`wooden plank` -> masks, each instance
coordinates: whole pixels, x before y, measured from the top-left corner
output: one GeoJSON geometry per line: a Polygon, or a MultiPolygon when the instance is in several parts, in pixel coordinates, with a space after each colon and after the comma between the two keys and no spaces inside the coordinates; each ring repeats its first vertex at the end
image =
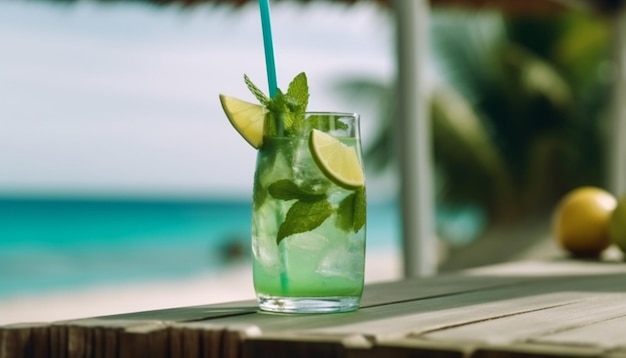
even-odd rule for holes
{"type": "Polygon", "coordinates": [[[397,339],[373,342],[373,346],[368,350],[360,350],[348,349],[348,357],[353,358],[365,358],[388,357],[399,358],[422,357],[447,358],[462,358],[469,357],[475,347],[471,345],[446,342],[445,343],[428,341],[411,338],[401,338],[397,339]]]}
{"type": "Polygon", "coordinates": [[[123,330],[119,335],[119,358],[167,358],[169,354],[169,333],[168,328],[163,322],[147,322],[142,325],[134,326],[123,330]]]}
{"type": "MultiPolygon", "coordinates": [[[[626,295],[611,293],[598,293],[592,296],[570,304],[551,307],[539,310],[529,311],[521,314],[492,318],[488,320],[443,329],[425,334],[420,338],[452,342],[475,342],[493,345],[509,345],[520,342],[538,341],[542,337],[553,332],[560,332],[626,315],[626,295]]],[[[581,297],[577,292],[571,292],[572,296],[581,297]]]]}
{"type": "Polygon", "coordinates": [[[91,330],[84,326],[78,325],[70,325],[68,328],[68,339],[67,354],[68,358],[82,358],[91,357],[93,352],[93,335],[91,330]]]}
{"type": "Polygon", "coordinates": [[[111,358],[124,357],[153,357],[166,356],[168,352],[163,350],[169,346],[169,337],[166,323],[159,321],[119,320],[94,318],[57,322],[50,327],[50,357],[63,357],[72,358],[95,357],[111,358]]]}
{"type": "Polygon", "coordinates": [[[587,347],[543,345],[537,344],[491,345],[487,345],[468,342],[430,341],[414,337],[409,337],[377,343],[368,353],[356,356],[360,358],[391,357],[395,358],[414,357],[489,358],[519,358],[542,357],[600,357],[605,354],[604,350],[587,347]]]}
{"type": "Polygon", "coordinates": [[[27,348],[30,332],[29,328],[10,326],[6,326],[1,328],[0,329],[0,358],[23,357],[27,357],[27,348]]]}
{"type": "Polygon", "coordinates": [[[412,339],[402,339],[384,343],[374,342],[361,335],[337,335],[288,333],[284,332],[246,339],[243,348],[243,358],[304,357],[335,357],[358,358],[392,357],[397,358],[419,357],[458,358],[467,357],[473,347],[456,345],[447,343],[443,344],[437,342],[419,341],[412,339]]]}
{"type": "Polygon", "coordinates": [[[66,357],[70,358],[75,357],[91,357],[114,358],[118,357],[119,334],[125,330],[137,326],[142,326],[148,324],[153,321],[118,320],[93,318],[95,319],[86,319],[70,320],[56,323],[51,326],[50,339],[51,352],[50,356],[66,357]]]}
{"type": "MultiPolygon", "coordinates": [[[[619,291],[624,287],[624,276],[610,273],[605,275],[558,276],[547,278],[540,277],[532,281],[522,281],[519,285],[499,287],[461,294],[366,308],[353,313],[330,315],[290,315],[288,320],[283,315],[261,314],[218,319],[212,322],[224,324],[236,322],[257,324],[264,335],[293,330],[304,335],[315,331],[329,333],[362,333],[370,335],[379,343],[389,338],[400,337],[408,333],[414,334],[506,316],[512,316],[549,308],[571,305],[603,292],[619,291]]],[[[528,352],[518,347],[514,354],[518,356],[533,355],[536,349],[528,352]]],[[[461,354],[462,350],[456,349],[446,354],[457,355],[461,354]]],[[[366,356],[372,352],[360,351],[358,356],[366,356]]],[[[413,354],[409,348],[403,347],[407,355],[413,354]]],[[[593,356],[593,352],[585,352],[585,356],[593,356]]],[[[621,295],[620,291],[610,295],[621,295]]],[[[386,347],[387,351],[396,348],[386,347]]],[[[500,350],[498,354],[503,354],[504,350],[500,350]]],[[[551,355],[558,356],[556,351],[551,355]]]]}
{"type": "MultiPolygon", "coordinates": [[[[175,329],[170,326],[168,334],[169,342],[169,358],[180,358],[184,357],[183,354],[183,334],[182,329],[175,329]]],[[[191,356],[188,358],[194,358],[197,356],[191,356]]]]}
{"type": "Polygon", "coordinates": [[[244,325],[236,324],[228,327],[223,331],[221,357],[226,358],[238,358],[242,357],[242,347],[244,340],[261,335],[258,327],[253,325],[244,325]]]}
{"type": "Polygon", "coordinates": [[[489,346],[478,347],[468,358],[566,358],[589,358],[604,357],[605,353],[603,350],[586,347],[576,347],[558,346],[544,345],[522,344],[521,345],[489,346]]]}
{"type": "Polygon", "coordinates": [[[223,327],[207,324],[201,325],[187,324],[175,324],[169,326],[170,334],[170,358],[180,357],[184,358],[191,357],[218,357],[221,350],[220,344],[223,327]],[[217,335],[217,338],[212,337],[217,335]]]}
{"type": "MultiPolygon", "coordinates": [[[[513,285],[529,280],[525,277],[514,280],[507,278],[494,278],[489,281],[477,276],[467,277],[460,275],[443,275],[435,278],[415,279],[399,282],[386,282],[368,285],[365,289],[362,301],[362,307],[369,307],[412,300],[449,295],[474,291],[487,288],[513,285]]],[[[172,308],[168,309],[138,312],[98,317],[100,319],[129,320],[159,320],[171,322],[183,322],[207,320],[226,317],[254,314],[258,312],[257,302],[253,300],[197,306],[172,308]]]]}
{"type": "Polygon", "coordinates": [[[581,273],[582,264],[569,275],[565,269],[568,265],[558,265],[551,275],[541,276],[534,274],[514,276],[497,276],[486,271],[471,277],[460,275],[421,280],[404,281],[370,286],[370,290],[376,298],[370,301],[370,305],[351,313],[328,315],[293,315],[287,320],[280,315],[263,313],[217,318],[212,321],[220,324],[235,323],[258,325],[264,333],[268,331],[298,329],[303,330],[318,329],[346,333],[359,333],[386,334],[398,333],[408,329],[417,329],[413,323],[418,319],[425,319],[424,315],[437,314],[437,326],[433,320],[419,329],[427,330],[489,318],[570,303],[594,292],[619,292],[626,284],[626,275],[620,272],[625,269],[611,265],[592,265],[598,271],[593,275],[581,273]],[[484,306],[490,308],[478,315],[473,311],[484,306]],[[546,296],[546,292],[565,293],[560,296],[546,296]],[[458,282],[461,287],[457,290],[449,287],[458,282]],[[442,283],[443,289],[436,289],[438,283],[442,283]]]}
{"type": "MultiPolygon", "coordinates": [[[[397,282],[385,282],[366,285],[362,301],[363,308],[414,300],[458,294],[492,288],[523,285],[540,280],[548,280],[563,276],[585,276],[601,274],[626,273],[625,265],[618,265],[607,263],[593,263],[581,261],[567,261],[555,263],[529,262],[497,265],[454,274],[441,275],[428,278],[414,279],[397,282]]],[[[253,314],[258,311],[256,300],[229,302],[217,304],[187,307],[181,307],[98,317],[103,319],[152,320],[159,320],[171,322],[184,322],[242,315],[253,314]]]]}
{"type": "Polygon", "coordinates": [[[472,276],[514,277],[533,277],[578,276],[590,276],[612,274],[626,273],[626,266],[621,262],[612,261],[584,260],[571,259],[567,259],[548,261],[524,261],[505,263],[470,269],[462,271],[462,274],[472,276]]]}
{"type": "Polygon", "coordinates": [[[570,352],[556,348],[572,347],[574,343],[585,343],[587,357],[608,348],[615,357],[625,350],[618,333],[626,322],[626,265],[604,264],[566,261],[555,263],[527,263],[472,270],[462,273],[428,278],[368,285],[363,298],[363,308],[355,312],[327,315],[283,315],[258,312],[255,301],[244,301],[202,306],[184,307],[54,323],[50,326],[32,327],[22,333],[14,328],[0,327],[0,358],[6,349],[21,349],[26,356],[75,357],[237,357],[257,355],[275,346],[281,346],[279,354],[301,353],[310,349],[350,358],[392,355],[397,357],[435,354],[456,357],[478,352],[484,356],[534,356],[543,349],[555,356],[570,352]],[[373,345],[369,348],[346,346],[343,337],[363,337],[373,345]],[[514,352],[502,348],[503,341],[514,347],[514,352]],[[49,348],[35,353],[36,346],[49,348]],[[487,332],[496,332],[486,339],[487,332]],[[485,347],[484,342],[497,345],[485,347]]]}
{"type": "MultiPolygon", "coordinates": [[[[411,279],[404,281],[382,282],[367,285],[364,291],[362,302],[364,308],[413,300],[457,294],[490,288],[511,286],[533,281],[537,279],[536,275],[518,275],[518,277],[492,275],[498,270],[477,269],[459,273],[441,275],[427,278],[411,279]],[[484,278],[489,275],[489,279],[484,278]]],[[[255,300],[240,301],[198,306],[181,307],[159,310],[137,312],[99,317],[105,319],[147,319],[180,322],[218,318],[256,313],[258,308],[255,300]]],[[[532,267],[532,271],[542,270],[559,272],[563,273],[572,272],[583,273],[584,269],[573,270],[571,266],[542,263],[523,264],[515,264],[501,265],[497,268],[507,272],[520,274],[532,267]]],[[[601,272],[626,272],[626,270],[619,270],[617,266],[604,265],[601,272]]]]}
{"type": "Polygon", "coordinates": [[[53,324],[50,328],[50,358],[66,358],[68,349],[67,348],[67,341],[68,327],[61,323],[59,324],[53,324]]]}
{"type": "Polygon", "coordinates": [[[215,358],[222,357],[241,358],[241,353],[242,345],[245,340],[260,335],[260,331],[257,326],[240,324],[220,325],[201,321],[199,322],[173,323],[169,325],[170,337],[170,357],[194,357],[215,358]],[[175,337],[173,341],[171,337],[175,337]]]}
{"type": "Polygon", "coordinates": [[[114,329],[104,329],[103,327],[102,332],[103,339],[102,358],[117,358],[118,352],[117,353],[118,341],[118,337],[119,331],[114,329]]]}
{"type": "Polygon", "coordinates": [[[172,322],[182,322],[200,320],[206,320],[221,317],[225,317],[255,313],[258,309],[256,301],[248,300],[229,303],[174,308],[121,314],[98,317],[98,319],[107,320],[156,320],[172,322]]]}
{"type": "Polygon", "coordinates": [[[534,280],[526,277],[513,278],[507,277],[493,277],[489,279],[485,279],[481,276],[470,276],[463,274],[453,274],[451,275],[442,275],[433,277],[414,279],[408,279],[403,281],[385,282],[367,285],[364,291],[361,307],[365,308],[408,301],[459,294],[492,288],[513,286],[534,280]]]}
{"type": "MultiPolygon", "coordinates": [[[[534,340],[535,342],[540,343],[567,346],[573,346],[577,347],[582,346],[599,347],[607,350],[622,349],[626,350],[626,311],[623,316],[617,317],[566,330],[545,335],[534,340]]],[[[626,299],[622,296],[622,300],[626,299]]]]}
{"type": "Polygon", "coordinates": [[[433,358],[464,358],[469,357],[462,351],[457,351],[453,348],[449,347],[440,347],[436,349],[431,349],[424,347],[405,347],[383,346],[376,346],[369,350],[362,350],[358,351],[352,350],[346,353],[346,358],[378,358],[382,357],[397,358],[420,358],[424,357],[433,358]]]}
{"type": "Polygon", "coordinates": [[[224,330],[211,330],[213,331],[205,330],[200,330],[201,334],[201,338],[202,352],[201,356],[204,358],[217,358],[221,357],[221,353],[222,349],[221,344],[224,334],[224,330]]]}
{"type": "Polygon", "coordinates": [[[310,335],[305,337],[302,335],[285,333],[274,335],[267,335],[255,337],[249,337],[243,341],[242,348],[242,358],[289,358],[293,357],[304,358],[309,358],[326,357],[333,358],[346,357],[348,348],[368,349],[372,346],[364,337],[356,335],[348,336],[310,335]]]}
{"type": "Polygon", "coordinates": [[[224,333],[227,329],[225,326],[217,325],[207,322],[191,322],[187,323],[175,323],[170,325],[170,332],[176,331],[180,332],[182,345],[182,357],[190,357],[195,356],[205,358],[216,358],[221,357],[222,347],[222,343],[224,339],[224,333]]]}
{"type": "MultiPolygon", "coordinates": [[[[543,296],[533,300],[528,300],[524,298],[504,299],[493,302],[469,301],[467,306],[459,306],[446,308],[447,302],[414,302],[401,305],[405,307],[387,306],[373,313],[372,319],[346,324],[336,324],[331,327],[320,327],[313,330],[339,333],[356,332],[380,339],[403,337],[410,334],[415,335],[430,331],[511,315],[515,315],[531,311],[540,310],[557,305],[571,304],[576,298],[556,295],[543,296]]],[[[469,295],[463,295],[469,300],[475,299],[469,295]]]]}
{"type": "Polygon", "coordinates": [[[610,351],[605,354],[605,358],[626,358],[626,349],[617,349],[619,350],[611,351],[610,351]]]}
{"type": "Polygon", "coordinates": [[[0,327],[0,358],[27,357],[41,357],[47,348],[47,341],[44,336],[48,331],[48,325],[44,323],[26,323],[22,324],[14,324],[0,327]]]}
{"type": "Polygon", "coordinates": [[[49,358],[50,332],[50,327],[49,323],[43,323],[41,324],[33,325],[31,328],[32,357],[35,358],[49,358]]]}
{"type": "Polygon", "coordinates": [[[105,334],[104,336],[105,329],[100,327],[95,327],[91,330],[92,336],[92,349],[91,353],[92,353],[90,357],[95,358],[105,358],[105,352],[106,348],[105,343],[105,334]]]}
{"type": "Polygon", "coordinates": [[[45,358],[49,357],[50,343],[50,327],[49,323],[21,323],[0,327],[0,357],[22,357],[45,358]]]}
{"type": "Polygon", "coordinates": [[[191,329],[187,329],[183,328],[181,331],[182,335],[182,352],[181,357],[185,358],[188,357],[195,357],[200,358],[202,350],[202,347],[200,339],[201,336],[198,330],[191,329]]]}
{"type": "Polygon", "coordinates": [[[582,298],[583,294],[577,296],[561,294],[538,295],[535,299],[528,299],[525,295],[520,297],[518,288],[508,287],[442,297],[385,305],[362,309],[355,312],[329,315],[293,315],[286,319],[284,315],[272,314],[259,314],[218,319],[211,321],[218,324],[236,323],[256,325],[265,333],[281,331],[293,331],[345,334],[355,333],[381,337],[401,337],[412,332],[416,333],[508,315],[571,303],[582,298]]]}

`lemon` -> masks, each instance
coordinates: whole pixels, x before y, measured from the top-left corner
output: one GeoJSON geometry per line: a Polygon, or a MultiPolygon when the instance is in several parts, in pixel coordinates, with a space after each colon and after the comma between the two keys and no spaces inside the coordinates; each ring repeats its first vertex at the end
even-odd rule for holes
{"type": "Polygon", "coordinates": [[[257,149],[261,147],[263,142],[264,125],[264,121],[267,109],[260,105],[241,100],[237,98],[220,94],[219,96],[222,107],[227,117],[232,125],[247,142],[257,149]]]}
{"type": "Polygon", "coordinates": [[[575,256],[582,256],[591,257],[596,256],[610,245],[609,230],[609,224],[612,213],[617,204],[616,198],[608,192],[600,188],[587,186],[575,189],[563,197],[557,206],[553,223],[554,237],[562,247],[575,256]]]}
{"type": "Polygon", "coordinates": [[[611,216],[609,227],[609,236],[612,242],[616,244],[620,248],[622,252],[626,253],[626,196],[622,196],[618,201],[617,205],[611,216]]]}
{"type": "Polygon", "coordinates": [[[363,187],[365,183],[365,178],[361,164],[355,148],[346,145],[334,137],[317,129],[312,129],[309,139],[309,147],[313,158],[320,169],[326,176],[338,185],[347,189],[355,189],[363,187]]]}

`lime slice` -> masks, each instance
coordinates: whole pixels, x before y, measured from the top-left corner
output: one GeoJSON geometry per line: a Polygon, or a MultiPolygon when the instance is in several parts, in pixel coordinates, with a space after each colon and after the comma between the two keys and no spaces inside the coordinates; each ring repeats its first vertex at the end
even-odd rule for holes
{"type": "Polygon", "coordinates": [[[232,125],[247,142],[257,149],[261,147],[263,141],[264,121],[266,110],[263,106],[245,101],[232,97],[221,94],[219,96],[222,107],[227,117],[232,125]]]}
{"type": "Polygon", "coordinates": [[[355,148],[346,145],[332,136],[316,129],[313,129],[309,139],[309,147],[314,160],[322,172],[330,179],[338,185],[347,189],[355,189],[363,187],[365,182],[364,174],[355,148]]]}

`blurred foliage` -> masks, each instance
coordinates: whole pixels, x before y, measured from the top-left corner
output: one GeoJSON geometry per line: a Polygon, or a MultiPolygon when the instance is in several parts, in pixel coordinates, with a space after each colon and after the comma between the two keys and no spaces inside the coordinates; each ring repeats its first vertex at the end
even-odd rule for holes
{"type": "MultiPolygon", "coordinates": [[[[435,11],[432,18],[431,39],[431,60],[436,74],[429,92],[430,117],[432,121],[437,200],[440,207],[466,207],[479,208],[492,224],[510,222],[534,215],[545,215],[564,192],[574,187],[586,184],[602,186],[605,180],[605,133],[610,85],[609,77],[610,30],[608,21],[596,15],[574,12],[542,17],[508,17],[492,12],[435,11]]],[[[366,150],[368,165],[380,170],[395,162],[393,123],[395,115],[393,85],[375,80],[361,78],[347,80],[339,86],[344,92],[369,103],[380,102],[381,129],[378,136],[366,150]]]]}

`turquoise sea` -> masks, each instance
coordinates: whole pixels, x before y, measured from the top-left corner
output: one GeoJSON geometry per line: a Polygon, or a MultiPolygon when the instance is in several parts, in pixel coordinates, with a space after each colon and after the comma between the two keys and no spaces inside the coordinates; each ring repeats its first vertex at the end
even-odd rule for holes
{"type": "MultiPolygon", "coordinates": [[[[247,201],[215,200],[208,201],[68,199],[0,198],[0,299],[16,296],[87,287],[101,284],[184,278],[200,273],[218,270],[235,260],[248,261],[251,204],[247,201]],[[234,257],[239,249],[243,251],[238,257],[234,257]]],[[[368,249],[399,246],[398,211],[393,202],[370,204],[368,208],[368,249]]]]}

